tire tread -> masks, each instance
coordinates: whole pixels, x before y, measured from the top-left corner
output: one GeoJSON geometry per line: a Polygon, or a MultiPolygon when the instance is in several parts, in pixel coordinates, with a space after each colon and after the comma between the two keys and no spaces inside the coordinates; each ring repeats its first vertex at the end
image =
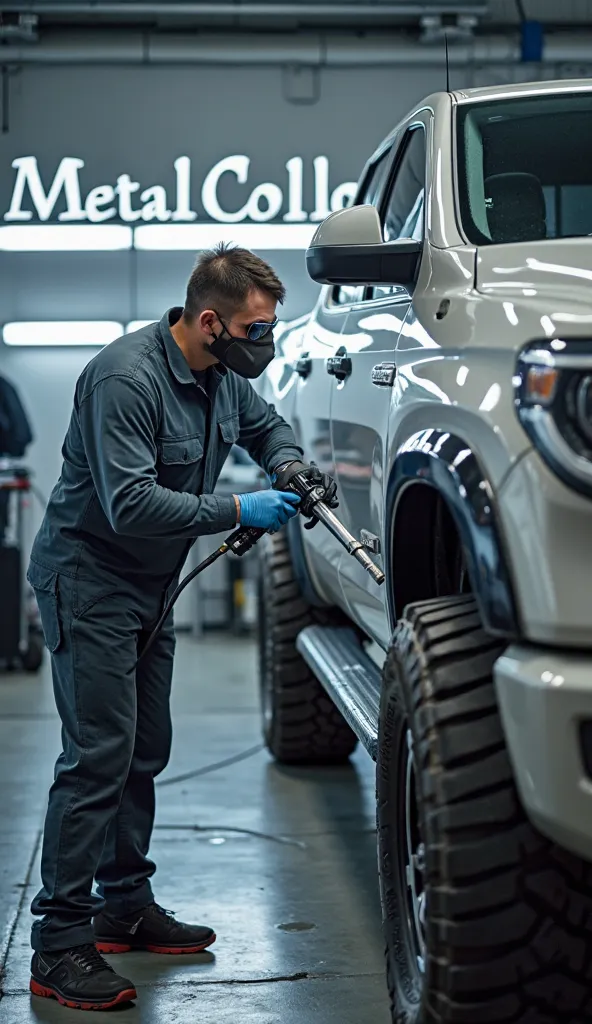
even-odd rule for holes
{"type": "MultiPolygon", "coordinates": [[[[584,1024],[592,1008],[592,866],[541,836],[529,823],[516,791],[496,700],[492,668],[504,645],[483,631],[474,598],[467,596],[416,603],[405,609],[385,663],[383,704],[410,721],[418,770],[418,805],[426,851],[427,931],[428,959],[421,1004],[414,1009],[402,994],[396,971],[401,953],[392,946],[392,880],[383,849],[381,853],[383,904],[386,896],[387,973],[394,1023],[411,1024],[421,1021],[475,1024],[482,1021],[494,1024],[584,1024]]],[[[387,800],[379,801],[379,835],[387,800]]],[[[385,775],[389,763],[382,764],[379,750],[379,774],[385,775]]],[[[384,837],[392,826],[385,822],[382,827],[384,837]]]]}
{"type": "Polygon", "coordinates": [[[260,615],[266,617],[260,631],[260,675],[263,683],[265,673],[273,673],[271,684],[273,688],[273,720],[271,728],[265,730],[265,739],[269,750],[278,761],[288,764],[314,764],[341,763],[347,760],[357,745],[357,738],[322,686],[295,647],[297,635],[309,625],[344,624],[340,612],[312,607],[305,601],[295,576],[286,536],[283,531],[267,538],[262,553],[260,615]],[[268,630],[269,642],[266,650],[263,635],[268,630]]]}

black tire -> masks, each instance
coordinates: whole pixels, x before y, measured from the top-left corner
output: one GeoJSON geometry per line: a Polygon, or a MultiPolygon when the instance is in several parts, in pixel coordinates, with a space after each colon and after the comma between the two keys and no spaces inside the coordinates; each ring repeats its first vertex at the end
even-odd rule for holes
{"type": "Polygon", "coordinates": [[[262,546],[259,587],[259,655],[263,733],[267,747],[278,761],[288,764],[333,764],[345,762],[356,747],[357,738],[337,708],[298,652],[295,645],[298,634],[306,627],[312,625],[345,624],[339,612],[314,608],[305,601],[295,576],[286,535],[282,532],[266,538],[262,546]]]}
{"type": "Polygon", "coordinates": [[[379,866],[392,1020],[398,1024],[480,1024],[486,1022],[521,1024],[584,1024],[592,1010],[592,866],[542,837],[529,823],[517,796],[497,705],[491,671],[504,646],[484,633],[473,597],[442,598],[406,607],[385,664],[377,773],[379,866]],[[410,753],[410,832],[418,854],[408,875],[406,831],[401,829],[403,798],[402,769],[407,767],[407,749],[410,753]],[[411,883],[424,888],[424,900],[411,898],[411,883]],[[422,925],[414,928],[414,909],[422,925]],[[424,971],[417,959],[423,952],[424,971]],[[418,814],[413,824],[413,800],[418,814]]]}
{"type": "Polygon", "coordinates": [[[39,671],[43,663],[45,646],[42,636],[35,633],[29,633],[29,644],[21,659],[23,669],[27,672],[34,673],[39,671]]]}

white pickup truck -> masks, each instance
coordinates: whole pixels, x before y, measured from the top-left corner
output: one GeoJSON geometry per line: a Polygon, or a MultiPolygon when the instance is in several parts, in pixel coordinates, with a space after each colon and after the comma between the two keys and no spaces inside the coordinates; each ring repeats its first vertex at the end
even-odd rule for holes
{"type": "Polygon", "coordinates": [[[347,759],[359,738],[376,762],[379,866],[393,1023],[584,1024],[592,1014],[592,91],[585,79],[430,95],[399,124],[365,166],[353,207],[333,214],[321,225],[306,255],[310,275],[324,286],[313,313],[285,327],[263,392],[293,426],[306,455],[338,480],[341,521],[363,543],[387,576],[381,589],[320,524],[308,532],[299,519],[267,542],[261,578],[261,677],[265,740],[277,759],[294,764],[347,759]],[[383,667],[367,654],[369,641],[383,651],[383,667]]]}

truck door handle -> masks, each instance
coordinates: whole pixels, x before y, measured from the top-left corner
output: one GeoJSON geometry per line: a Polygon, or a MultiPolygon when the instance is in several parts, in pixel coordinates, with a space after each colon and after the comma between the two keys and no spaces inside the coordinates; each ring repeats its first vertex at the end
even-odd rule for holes
{"type": "Polygon", "coordinates": [[[373,366],[371,373],[371,380],[374,385],[378,387],[392,387],[394,383],[396,375],[396,365],[391,362],[384,362],[373,366]]]}
{"type": "Polygon", "coordinates": [[[334,376],[341,381],[345,380],[352,372],[352,363],[351,359],[347,354],[347,350],[342,346],[337,351],[335,355],[327,359],[326,368],[327,373],[334,376]]]}
{"type": "Polygon", "coordinates": [[[312,370],[312,361],[308,354],[309,353],[304,353],[297,361],[295,365],[295,371],[300,377],[304,379],[309,376],[312,370]]]}

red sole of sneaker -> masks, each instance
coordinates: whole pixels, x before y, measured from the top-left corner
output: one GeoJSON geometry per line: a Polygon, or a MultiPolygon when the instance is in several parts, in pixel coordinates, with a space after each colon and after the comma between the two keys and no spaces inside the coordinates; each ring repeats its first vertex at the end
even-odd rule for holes
{"type": "Polygon", "coordinates": [[[178,947],[168,947],[151,945],[143,946],[137,946],[99,941],[95,941],[96,949],[102,954],[120,954],[135,951],[146,951],[157,954],[168,955],[186,955],[199,953],[203,951],[213,944],[216,940],[216,935],[214,935],[204,943],[198,945],[178,947]]]}
{"type": "Polygon", "coordinates": [[[60,993],[56,990],[41,985],[32,978],[30,984],[30,992],[38,997],[55,999],[62,1005],[69,1008],[92,1011],[97,1011],[110,1009],[121,1004],[130,1002],[137,999],[137,995],[136,990],[132,988],[119,993],[115,999],[108,1002],[92,1002],[72,1001],[67,999],[60,993]]]}

